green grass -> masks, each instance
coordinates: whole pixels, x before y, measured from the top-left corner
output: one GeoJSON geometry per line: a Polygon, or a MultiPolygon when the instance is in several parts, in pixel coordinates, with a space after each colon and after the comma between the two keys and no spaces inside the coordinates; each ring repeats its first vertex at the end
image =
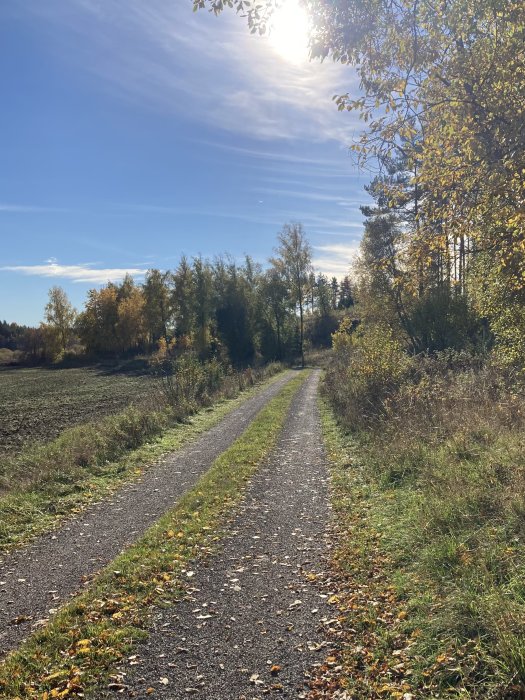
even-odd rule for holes
{"type": "Polygon", "coordinates": [[[104,418],[97,422],[71,428],[56,439],[45,445],[25,450],[14,459],[5,461],[0,470],[0,480],[7,486],[0,498],[0,552],[7,551],[55,525],[63,517],[77,511],[93,500],[105,495],[128,479],[139,476],[145,468],[164,454],[178,449],[218,422],[259,388],[251,388],[235,399],[221,400],[211,408],[204,409],[183,423],[175,422],[169,410],[153,411],[132,407],[117,415],[104,418]]]}
{"type": "Polygon", "coordinates": [[[408,691],[419,697],[492,698],[522,698],[525,688],[525,480],[525,439],[520,425],[480,429],[472,409],[471,424],[452,422],[447,434],[436,441],[415,428],[417,417],[413,416],[408,430],[402,422],[374,431],[348,434],[340,427],[330,406],[323,404],[324,435],[333,464],[334,506],[342,528],[335,560],[344,591],[342,607],[347,613],[347,644],[343,657],[346,686],[353,698],[401,697],[408,691]],[[354,651],[366,648],[366,655],[354,651]]]}
{"type": "Polygon", "coordinates": [[[16,698],[97,697],[97,690],[104,686],[120,661],[146,633],[148,618],[153,606],[169,604],[181,596],[188,566],[194,559],[208,555],[217,548],[221,533],[234,507],[241,498],[247,481],[276,443],[294,395],[309,373],[305,372],[287,384],[278,395],[267,404],[238,440],[216,460],[210,469],[187,494],[138,541],[101,573],[88,591],[69,602],[46,627],[29,638],[0,668],[0,690],[5,698],[16,698]]]}

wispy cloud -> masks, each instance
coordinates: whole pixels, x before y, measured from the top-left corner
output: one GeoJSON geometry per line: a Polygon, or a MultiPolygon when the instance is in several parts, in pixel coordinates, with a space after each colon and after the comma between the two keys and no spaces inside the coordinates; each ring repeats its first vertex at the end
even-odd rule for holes
{"type": "Polygon", "coordinates": [[[45,3],[33,3],[32,10],[45,20],[66,25],[67,31],[61,33],[62,50],[69,50],[75,41],[74,60],[81,62],[84,68],[95,73],[103,85],[127,98],[164,113],[184,113],[191,118],[228,131],[265,140],[298,138],[319,142],[333,139],[348,143],[361,126],[353,115],[338,112],[331,99],[334,94],[344,92],[357,86],[357,77],[351,68],[330,62],[306,61],[299,65],[288,63],[274,51],[268,38],[249,35],[243,19],[228,10],[219,19],[205,12],[191,13],[191,2],[166,2],[162,0],[103,0],[71,0],[65,11],[63,0],[50,0],[45,3]]]}
{"type": "Polygon", "coordinates": [[[0,203],[0,212],[11,213],[44,213],[48,212],[51,213],[64,212],[68,211],[67,209],[51,207],[45,207],[29,205],[18,204],[0,203]]]}
{"type": "Polygon", "coordinates": [[[267,194],[306,200],[320,202],[332,203],[347,208],[352,208],[359,210],[360,201],[356,199],[349,200],[342,197],[342,195],[317,192],[310,189],[294,190],[283,188],[261,188],[255,191],[262,194],[267,194]]]}
{"type": "Polygon", "coordinates": [[[146,270],[139,268],[98,268],[91,264],[62,265],[56,262],[54,258],[50,258],[45,264],[5,266],[0,267],[0,270],[20,273],[26,275],[69,280],[78,283],[103,284],[109,282],[117,282],[122,280],[128,274],[134,277],[143,277],[146,270]]]}
{"type": "Polygon", "coordinates": [[[334,276],[340,279],[348,274],[358,252],[359,242],[346,244],[320,245],[314,246],[314,252],[313,261],[315,268],[330,277],[334,276]]]}

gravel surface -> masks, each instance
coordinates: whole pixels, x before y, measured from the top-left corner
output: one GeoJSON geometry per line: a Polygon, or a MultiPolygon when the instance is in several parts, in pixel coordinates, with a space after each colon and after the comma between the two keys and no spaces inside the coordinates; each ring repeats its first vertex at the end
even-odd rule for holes
{"type": "MultiPolygon", "coordinates": [[[[219,554],[193,565],[186,597],[174,606],[154,612],[148,641],[139,645],[114,680],[126,686],[124,697],[175,699],[193,697],[208,700],[252,700],[265,697],[304,698],[308,692],[306,684],[311,669],[324,660],[330,650],[324,637],[334,612],[322,590],[314,582],[316,572],[321,573],[329,545],[326,532],[329,519],[327,474],[316,401],[319,372],[314,371],[296,397],[277,447],[252,480],[242,507],[233,522],[219,554]]],[[[119,697],[107,691],[103,698],[119,697]]]]}
{"type": "Polygon", "coordinates": [[[226,416],[219,424],[202,435],[186,447],[170,455],[148,470],[141,478],[121,488],[108,499],[92,505],[75,518],[67,521],[58,529],[37,539],[29,546],[0,559],[0,656],[15,647],[38,625],[43,623],[67,598],[89,582],[93,575],[139,537],[186,492],[211,465],[215,459],[237,439],[260,410],[295,375],[291,370],[226,416]]]}

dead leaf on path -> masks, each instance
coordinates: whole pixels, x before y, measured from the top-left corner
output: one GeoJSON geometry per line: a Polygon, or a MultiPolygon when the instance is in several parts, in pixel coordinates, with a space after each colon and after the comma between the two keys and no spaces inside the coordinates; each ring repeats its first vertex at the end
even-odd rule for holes
{"type": "Polygon", "coordinates": [[[32,616],[24,615],[19,615],[8,623],[10,625],[18,625],[32,620],[33,618],[32,616]]]}
{"type": "Polygon", "coordinates": [[[260,674],[255,673],[251,675],[249,681],[252,685],[262,685],[263,683],[264,682],[260,680],[259,675],[260,674]]]}

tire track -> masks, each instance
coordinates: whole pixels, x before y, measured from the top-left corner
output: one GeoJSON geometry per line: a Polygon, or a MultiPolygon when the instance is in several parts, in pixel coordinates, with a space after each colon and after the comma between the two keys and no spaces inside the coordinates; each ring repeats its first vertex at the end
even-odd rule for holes
{"type": "MultiPolygon", "coordinates": [[[[330,513],[327,482],[328,478],[316,400],[320,371],[315,371],[298,392],[276,448],[251,481],[241,512],[235,519],[220,552],[209,560],[195,563],[186,598],[170,608],[154,611],[148,642],[139,645],[117,679],[127,697],[140,698],[152,697],[173,700],[192,697],[208,700],[255,700],[264,696],[303,698],[307,696],[308,671],[317,663],[322,662],[326,653],[325,630],[333,621],[326,595],[313,582],[315,571],[320,572],[329,545],[326,531],[330,513]]],[[[113,698],[110,692],[96,697],[113,698]]]]}

